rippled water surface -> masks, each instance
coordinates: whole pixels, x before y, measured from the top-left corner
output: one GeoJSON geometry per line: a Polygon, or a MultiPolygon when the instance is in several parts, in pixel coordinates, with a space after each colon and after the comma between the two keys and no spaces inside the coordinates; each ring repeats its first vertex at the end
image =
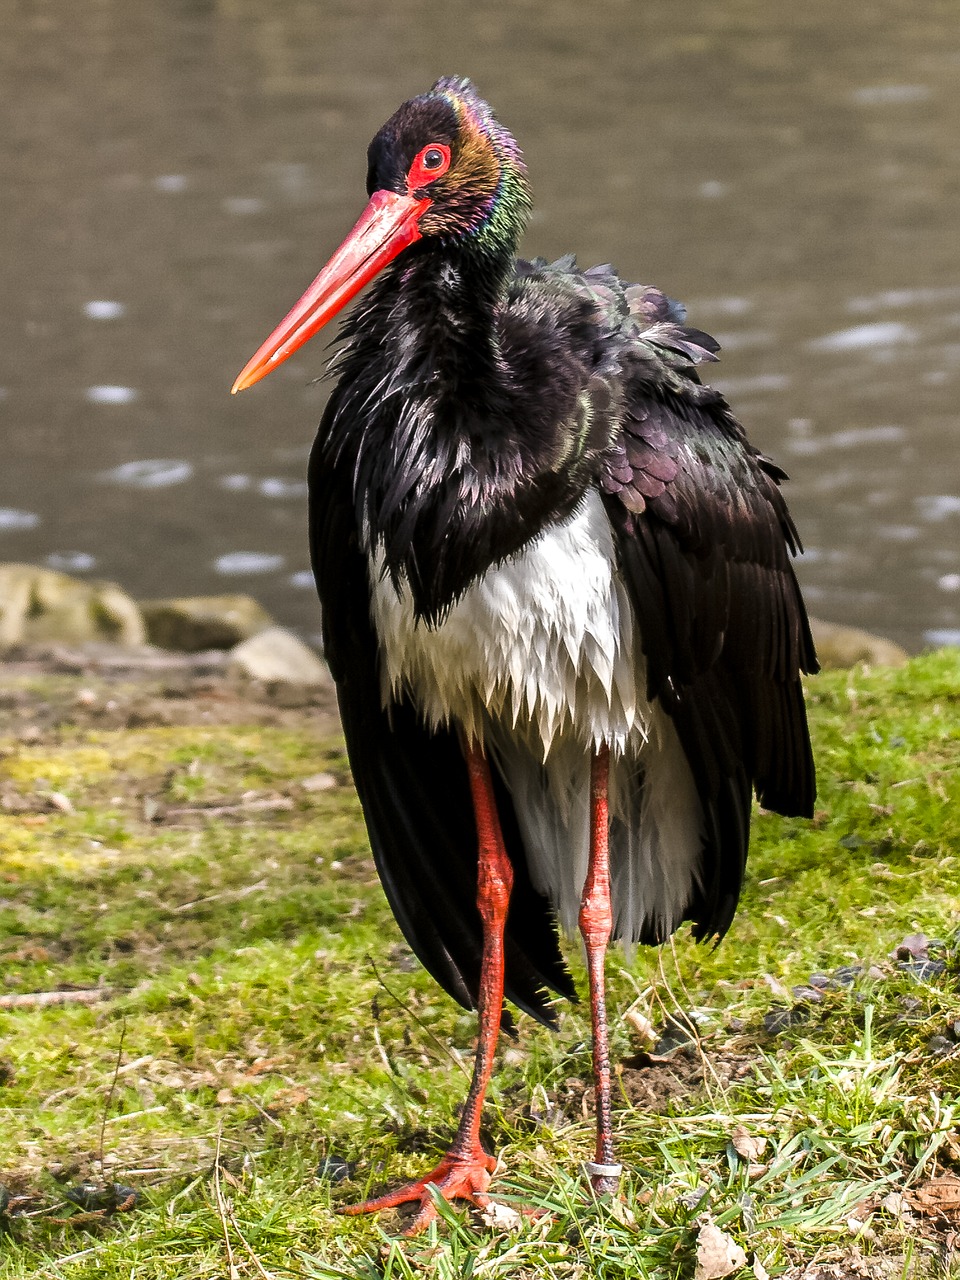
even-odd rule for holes
{"type": "Polygon", "coordinates": [[[814,612],[884,631],[912,647],[960,636],[960,31],[955,0],[895,3],[610,0],[590,6],[557,0],[338,3],[333,0],[78,0],[70,5],[1,2],[0,85],[5,124],[0,134],[0,432],[0,555],[117,579],[138,595],[249,589],[286,622],[314,633],[318,616],[306,568],[304,463],[326,392],[311,381],[323,370],[323,342],[315,341],[252,392],[230,398],[232,377],[321,266],[363,205],[366,142],[397,104],[444,73],[470,74],[522,142],[538,201],[524,250],[616,263],[626,277],[656,283],[687,302],[692,321],[718,336],[725,351],[717,376],[756,441],[791,472],[790,500],[808,548],[799,570],[814,612]]]}

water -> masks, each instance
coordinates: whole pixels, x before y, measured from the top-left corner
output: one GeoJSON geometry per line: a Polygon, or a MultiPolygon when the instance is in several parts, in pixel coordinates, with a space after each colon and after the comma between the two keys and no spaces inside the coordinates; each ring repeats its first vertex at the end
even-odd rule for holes
{"type": "Polygon", "coordinates": [[[790,501],[808,548],[799,570],[813,611],[890,634],[912,648],[960,636],[960,264],[955,230],[960,223],[960,32],[954,0],[863,4],[646,0],[468,2],[261,0],[80,0],[69,6],[2,3],[0,186],[0,421],[5,463],[0,481],[0,559],[28,560],[118,580],[139,596],[249,589],[283,621],[314,634],[318,615],[307,573],[303,472],[322,402],[323,340],[316,340],[256,389],[231,399],[227,391],[237,371],[309,281],[363,206],[366,143],[397,104],[445,73],[471,74],[525,148],[537,202],[525,250],[616,263],[627,278],[653,281],[687,302],[691,317],[725,345],[718,376],[756,442],[791,472],[790,501]]]}

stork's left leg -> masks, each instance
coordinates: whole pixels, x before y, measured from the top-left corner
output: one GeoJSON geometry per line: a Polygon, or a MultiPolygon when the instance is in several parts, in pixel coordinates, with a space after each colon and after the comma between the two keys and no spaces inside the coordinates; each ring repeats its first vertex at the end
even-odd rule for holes
{"type": "Polygon", "coordinates": [[[603,745],[594,754],[591,765],[590,844],[588,868],[582,894],[579,922],[586,950],[589,980],[593,1044],[593,1067],[595,1086],[597,1135],[594,1161],[585,1166],[596,1193],[612,1192],[616,1189],[621,1169],[614,1156],[611,1110],[611,1084],[608,1031],[605,1000],[604,959],[612,928],[609,857],[609,808],[608,804],[609,746],[603,745]]]}
{"type": "Polygon", "coordinates": [[[385,1195],[343,1209],[343,1213],[354,1214],[376,1211],[419,1200],[420,1208],[405,1234],[411,1235],[420,1231],[437,1215],[431,1187],[448,1200],[464,1199],[481,1206],[487,1202],[486,1193],[496,1161],[482,1149],[480,1138],[481,1109],[492,1070],[502,1011],[504,988],[504,932],[514,872],[503,841],[489,766],[482,748],[473,741],[465,749],[479,842],[477,903],[483,926],[483,945],[478,1002],[479,1033],[472,1080],[455,1137],[450,1149],[431,1172],[385,1195]]]}

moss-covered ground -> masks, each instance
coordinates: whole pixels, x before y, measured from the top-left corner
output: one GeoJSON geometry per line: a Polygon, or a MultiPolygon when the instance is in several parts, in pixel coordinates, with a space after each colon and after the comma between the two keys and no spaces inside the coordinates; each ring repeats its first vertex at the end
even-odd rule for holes
{"type": "Polygon", "coordinates": [[[376,879],[335,721],[311,709],[269,716],[223,699],[162,694],[35,675],[8,681],[0,719],[0,1217],[0,1277],[126,1278],[691,1276],[704,1214],[745,1250],[754,1273],[812,1277],[934,1275],[949,1269],[960,1215],[960,1013],[956,938],[960,919],[960,651],[930,654],[901,669],[834,673],[810,682],[809,701],[819,769],[818,811],[812,823],[757,813],[747,887],[733,930],[716,950],[681,935],[666,949],[609,958],[619,1149],[628,1172],[621,1201],[593,1202],[579,1168],[591,1152],[588,1015],[584,1004],[563,1009],[557,1035],[521,1019],[518,1039],[503,1043],[486,1115],[487,1141],[500,1157],[496,1198],[547,1210],[490,1225],[457,1208],[418,1239],[402,1240],[400,1217],[342,1219],[336,1207],[430,1166],[449,1138],[469,1069],[475,1024],[418,969],[390,915],[376,879]],[[698,1043],[652,1046],[645,1031],[693,1021],[698,1043]]]}

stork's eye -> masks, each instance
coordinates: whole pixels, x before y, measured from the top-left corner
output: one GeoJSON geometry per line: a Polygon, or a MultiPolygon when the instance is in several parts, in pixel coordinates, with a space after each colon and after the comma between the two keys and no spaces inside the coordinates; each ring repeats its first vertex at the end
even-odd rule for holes
{"type": "Polygon", "coordinates": [[[449,169],[451,161],[451,149],[445,144],[435,143],[424,147],[415,158],[408,173],[408,185],[412,190],[439,177],[449,169]]]}

